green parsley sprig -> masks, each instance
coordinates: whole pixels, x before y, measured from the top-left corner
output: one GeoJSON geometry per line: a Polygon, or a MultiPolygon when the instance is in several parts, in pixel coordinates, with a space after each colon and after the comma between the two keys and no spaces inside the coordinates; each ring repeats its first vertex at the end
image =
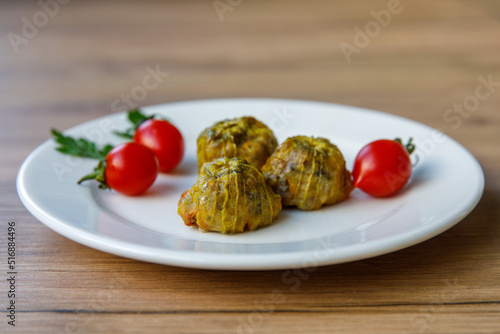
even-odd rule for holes
{"type": "Polygon", "coordinates": [[[114,134],[123,138],[129,139],[133,139],[133,137],[136,131],[141,124],[146,121],[155,117],[155,115],[152,115],[148,116],[142,113],[140,109],[137,109],[139,108],[128,111],[127,117],[128,119],[132,124],[132,126],[124,131],[115,131],[113,132],[114,134]]]}
{"type": "Polygon", "coordinates": [[[114,146],[110,144],[105,145],[104,147],[100,148],[94,143],[84,138],[75,138],[63,135],[59,130],[51,129],[54,141],[59,145],[56,150],[64,154],[65,154],[77,157],[87,158],[99,160],[99,161],[93,172],[81,178],[78,182],[78,185],[87,180],[95,180],[99,182],[99,189],[110,189],[109,185],[107,184],[105,176],[106,164],[106,157],[113,148],[114,146]]]}
{"type": "Polygon", "coordinates": [[[104,160],[106,156],[109,152],[115,146],[108,144],[102,148],[98,148],[96,144],[83,138],[76,139],[72,137],[63,135],[62,133],[55,129],[51,129],[51,132],[54,137],[54,141],[60,145],[55,149],[62,153],[67,154],[72,156],[88,158],[100,160],[104,160]]]}

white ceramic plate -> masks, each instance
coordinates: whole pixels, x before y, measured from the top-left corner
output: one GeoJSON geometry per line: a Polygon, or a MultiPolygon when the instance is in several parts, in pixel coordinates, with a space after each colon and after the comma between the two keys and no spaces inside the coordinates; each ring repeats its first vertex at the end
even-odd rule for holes
{"type": "MultiPolygon", "coordinates": [[[[196,268],[232,270],[247,270],[280,269],[326,265],[362,259],[398,250],[419,243],[444,231],[462,220],[478,203],[484,188],[484,177],[480,166],[473,156],[455,141],[428,127],[410,120],[375,111],[332,104],[302,101],[265,99],[226,99],[175,103],[144,108],[144,112],[163,115],[179,127],[184,134],[187,147],[185,158],[174,174],[161,176],[145,195],[138,197],[126,197],[111,191],[99,191],[93,181],[80,187],[75,182],[93,168],[96,162],[62,155],[54,150],[55,144],[51,141],[45,142],[26,159],[19,172],[17,182],[19,196],[28,210],[45,225],[64,236],[89,247],[121,256],[155,263],[196,268]],[[246,115],[254,116],[272,128],[281,143],[289,136],[301,134],[327,137],[342,150],[350,170],[358,150],[370,141],[382,138],[413,137],[418,149],[416,153],[419,161],[409,185],[395,196],[383,199],[372,198],[355,189],[348,201],[313,212],[304,212],[292,209],[284,210],[275,224],[255,231],[234,235],[201,232],[195,228],[185,226],[177,213],[177,204],[182,192],[189,188],[197,179],[196,154],[196,138],[202,130],[217,121],[246,115]]],[[[118,113],[88,122],[68,130],[66,134],[80,137],[85,136],[101,144],[121,142],[110,132],[128,127],[125,113],[118,113]]]]}

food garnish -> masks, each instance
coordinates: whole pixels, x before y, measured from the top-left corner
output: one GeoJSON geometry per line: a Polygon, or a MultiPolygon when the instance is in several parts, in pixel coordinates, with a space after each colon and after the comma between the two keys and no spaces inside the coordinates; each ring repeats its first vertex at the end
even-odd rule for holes
{"type": "Polygon", "coordinates": [[[146,191],[154,182],[159,172],[158,161],[153,151],[145,146],[134,142],[120,144],[115,147],[109,144],[100,149],[95,143],[82,138],[76,139],[72,137],[64,135],[60,132],[54,129],[51,131],[54,137],[54,141],[60,145],[55,149],[62,153],[78,157],[89,158],[98,160],[98,163],[93,172],[81,178],[78,182],[78,184],[88,180],[96,180],[99,184],[99,189],[113,189],[122,194],[131,196],[138,195],[146,191]]]}
{"type": "Polygon", "coordinates": [[[127,115],[128,119],[132,124],[132,127],[122,132],[114,131],[115,134],[128,139],[132,139],[136,142],[148,147],[155,153],[158,159],[160,172],[170,172],[179,165],[184,155],[184,140],[182,135],[178,129],[172,123],[165,119],[159,119],[154,115],[148,116],[142,113],[140,109],[129,110],[127,115]]]}
{"type": "Polygon", "coordinates": [[[416,148],[411,139],[404,147],[400,139],[392,140],[382,139],[370,143],[363,147],[358,154],[355,160],[353,171],[354,187],[358,188],[366,193],[376,197],[385,197],[396,193],[406,185],[412,174],[412,165],[410,155],[416,148]]]}

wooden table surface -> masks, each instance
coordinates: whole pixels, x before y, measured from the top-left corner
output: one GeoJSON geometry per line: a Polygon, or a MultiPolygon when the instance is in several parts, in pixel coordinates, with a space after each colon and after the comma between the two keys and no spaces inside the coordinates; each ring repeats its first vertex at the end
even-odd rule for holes
{"type": "Polygon", "coordinates": [[[500,333],[500,130],[500,4],[497,0],[341,1],[313,0],[229,0],[211,1],[40,1],[32,1],[3,1],[0,5],[0,236],[0,333],[500,333]],[[104,253],[73,242],[45,227],[24,208],[16,193],[15,177],[22,162],[32,150],[49,138],[49,128],[64,129],[115,111],[114,101],[141,83],[149,67],[171,73],[139,103],[143,106],[194,99],[236,97],[269,97],[315,100],[365,107],[403,116],[442,130],[470,150],[478,159],[485,173],[486,187],[483,198],[475,210],[459,224],[431,240],[397,252],[357,262],[322,267],[311,273],[279,271],[237,272],[195,270],[140,262],[104,253]],[[14,220],[17,228],[16,327],[8,325],[7,225],[14,220]],[[285,274],[298,278],[292,283],[283,279],[285,274]],[[476,91],[483,78],[491,83],[476,91]],[[448,109],[465,104],[461,113],[448,109]]]}

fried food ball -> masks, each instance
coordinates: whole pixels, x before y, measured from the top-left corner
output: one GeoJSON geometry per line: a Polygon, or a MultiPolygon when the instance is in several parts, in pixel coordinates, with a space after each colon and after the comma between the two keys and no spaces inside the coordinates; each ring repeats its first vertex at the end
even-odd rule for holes
{"type": "Polygon", "coordinates": [[[308,211],[318,209],[325,205],[337,203],[347,198],[353,188],[350,172],[345,168],[345,161],[339,149],[327,139],[302,136],[290,137],[276,150],[263,167],[262,171],[266,180],[270,184],[274,191],[282,196],[282,206],[296,206],[300,209],[308,211]]]}
{"type": "Polygon", "coordinates": [[[201,133],[197,141],[198,169],[200,170],[204,163],[225,157],[231,158],[238,157],[246,160],[255,166],[260,169],[278,145],[277,141],[272,131],[263,123],[252,117],[243,117],[230,120],[221,121],[206,129],[201,133]]]}
{"type": "Polygon", "coordinates": [[[178,212],[187,226],[198,226],[201,230],[219,232],[225,234],[232,234],[242,232],[246,230],[251,231],[263,226],[270,225],[279,214],[282,208],[280,196],[274,193],[270,186],[266,184],[262,173],[254,166],[241,158],[221,158],[203,166],[197,182],[188,190],[183,193],[179,202],[178,212]]]}

